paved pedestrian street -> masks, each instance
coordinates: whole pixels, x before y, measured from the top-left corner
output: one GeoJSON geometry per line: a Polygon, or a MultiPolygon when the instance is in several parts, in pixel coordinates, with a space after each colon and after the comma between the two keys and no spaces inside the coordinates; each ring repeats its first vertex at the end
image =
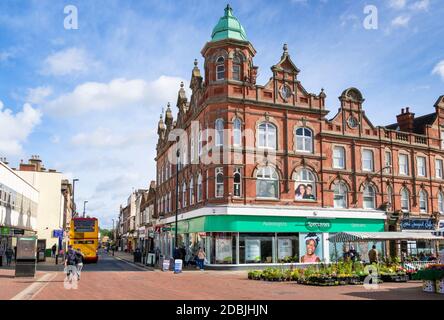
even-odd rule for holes
{"type": "Polygon", "coordinates": [[[444,300],[442,295],[424,293],[421,289],[421,283],[415,281],[401,284],[391,283],[381,284],[378,290],[368,290],[361,286],[349,286],[327,287],[304,286],[290,282],[270,282],[247,280],[247,271],[185,271],[180,274],[151,269],[134,264],[117,255],[113,257],[103,252],[97,264],[88,264],[84,266],[81,279],[76,288],[66,286],[64,274],[60,265],[54,266],[52,271],[48,266],[39,265],[35,279],[23,278],[14,278],[14,271],[10,269],[0,269],[0,299],[29,300],[80,300],[84,299],[151,300],[167,299],[176,300],[188,300],[203,299],[210,300],[229,299],[244,300],[255,299],[259,300],[278,299],[286,300],[290,299],[301,300],[309,299],[336,300],[359,300],[363,299],[380,300],[403,299],[425,299],[444,300]]]}

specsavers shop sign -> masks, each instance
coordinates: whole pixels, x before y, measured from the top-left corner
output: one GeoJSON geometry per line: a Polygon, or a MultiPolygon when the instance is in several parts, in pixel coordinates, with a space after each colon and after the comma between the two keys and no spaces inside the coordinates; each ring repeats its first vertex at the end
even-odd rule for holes
{"type": "Polygon", "coordinates": [[[328,231],[331,227],[332,226],[331,221],[322,219],[308,219],[305,223],[307,230],[312,231],[317,231],[324,232],[328,231]]]}
{"type": "Polygon", "coordinates": [[[402,221],[401,226],[403,230],[434,230],[435,228],[434,224],[432,219],[406,219],[402,221]]]}

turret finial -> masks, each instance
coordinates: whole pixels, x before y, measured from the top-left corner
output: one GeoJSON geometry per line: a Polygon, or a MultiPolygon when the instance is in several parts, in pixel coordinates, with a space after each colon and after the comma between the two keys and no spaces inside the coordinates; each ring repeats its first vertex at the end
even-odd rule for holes
{"type": "Polygon", "coordinates": [[[180,86],[182,89],[184,86],[184,85],[183,81],[181,81],[180,86]]]}
{"type": "Polygon", "coordinates": [[[196,58],[194,61],[194,65],[196,68],[198,64],[198,60],[196,58]]]}
{"type": "Polygon", "coordinates": [[[288,45],[286,43],[283,45],[283,49],[284,53],[288,53],[288,45]]]}

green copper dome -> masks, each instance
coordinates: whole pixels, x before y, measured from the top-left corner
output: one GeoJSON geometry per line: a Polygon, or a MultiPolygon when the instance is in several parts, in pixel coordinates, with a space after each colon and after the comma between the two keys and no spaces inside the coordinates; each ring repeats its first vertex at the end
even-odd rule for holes
{"type": "Polygon", "coordinates": [[[246,34],[244,29],[237,18],[233,16],[232,9],[229,4],[225,9],[225,13],[223,17],[221,17],[218,23],[214,28],[212,34],[212,42],[227,39],[234,39],[244,41],[248,41],[246,34]]]}

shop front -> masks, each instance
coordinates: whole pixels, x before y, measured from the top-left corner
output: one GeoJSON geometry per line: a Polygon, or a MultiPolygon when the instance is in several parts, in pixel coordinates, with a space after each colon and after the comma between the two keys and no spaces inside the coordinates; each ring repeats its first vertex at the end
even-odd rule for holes
{"type": "MultiPolygon", "coordinates": [[[[284,216],[225,215],[208,215],[186,220],[178,221],[178,245],[185,248],[187,253],[186,261],[191,260],[201,246],[205,250],[207,257],[206,264],[214,266],[253,265],[291,263],[303,263],[328,262],[338,257],[338,249],[328,242],[328,237],[336,233],[345,231],[356,232],[379,232],[384,231],[384,219],[330,218],[316,218],[284,216]]],[[[174,243],[175,222],[164,228],[160,235],[160,243],[161,251],[165,256],[170,256],[174,243]]],[[[341,246],[339,255],[343,255],[341,246]]]]}
{"type": "MultiPolygon", "coordinates": [[[[411,241],[401,241],[401,254],[405,257],[409,257],[422,258],[436,253],[436,249],[434,245],[431,241],[423,240],[413,240],[411,241]]],[[[401,231],[406,232],[417,232],[432,233],[435,229],[435,224],[433,219],[410,219],[404,218],[401,222],[401,231]]]]}

